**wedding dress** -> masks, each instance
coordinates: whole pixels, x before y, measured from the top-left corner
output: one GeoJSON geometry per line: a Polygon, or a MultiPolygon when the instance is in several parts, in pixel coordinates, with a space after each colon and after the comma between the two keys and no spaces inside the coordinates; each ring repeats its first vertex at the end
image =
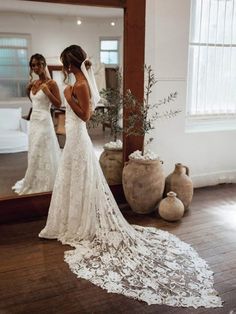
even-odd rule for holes
{"type": "Polygon", "coordinates": [[[12,188],[18,195],[42,192],[52,191],[58,166],[61,153],[57,138],[55,132],[50,112],[50,102],[48,98],[41,89],[35,94],[30,91],[30,95],[32,102],[32,111],[30,119],[29,138],[28,165],[24,178],[16,183],[12,188]]]}
{"type": "Polygon", "coordinates": [[[69,265],[70,269],[80,278],[86,279],[110,292],[123,294],[129,297],[144,301],[150,304],[164,304],[173,306],[194,307],[221,307],[222,303],[213,287],[213,276],[205,261],[199,257],[195,250],[170,233],[154,228],[131,225],[123,217],[107,184],[94,152],[93,147],[86,128],[86,123],[79,119],[67,103],[66,114],[66,131],[67,137],[55,183],[47,221],[45,228],[39,233],[40,238],[57,239],[63,243],[71,245],[75,249],[65,252],[65,260],[69,265]]]}

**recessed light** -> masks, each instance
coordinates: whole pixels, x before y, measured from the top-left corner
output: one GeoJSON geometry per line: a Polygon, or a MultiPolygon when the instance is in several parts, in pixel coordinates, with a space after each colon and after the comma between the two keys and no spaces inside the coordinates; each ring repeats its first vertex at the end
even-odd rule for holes
{"type": "Polygon", "coordinates": [[[115,26],[115,22],[111,22],[110,24],[111,26],[115,26]]]}
{"type": "Polygon", "coordinates": [[[81,25],[82,23],[82,22],[79,18],[77,21],[77,25],[81,25]]]}

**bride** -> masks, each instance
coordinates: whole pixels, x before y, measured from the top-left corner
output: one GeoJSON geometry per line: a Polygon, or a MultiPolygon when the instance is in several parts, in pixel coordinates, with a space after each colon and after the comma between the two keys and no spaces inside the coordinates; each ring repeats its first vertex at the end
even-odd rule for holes
{"type": "Polygon", "coordinates": [[[51,104],[59,108],[61,104],[59,89],[56,82],[49,77],[49,73],[47,73],[46,60],[41,54],[35,54],[31,56],[29,63],[31,79],[27,89],[28,96],[32,102],[32,112],[30,117],[29,140],[28,165],[26,173],[24,178],[16,183],[12,188],[18,195],[51,191],[53,187],[60,157],[60,149],[57,138],[55,133],[50,111],[51,104]],[[33,71],[39,78],[33,81],[32,75],[33,71]]]}
{"type": "Polygon", "coordinates": [[[69,265],[70,269],[80,278],[86,279],[110,292],[123,294],[129,297],[144,301],[150,304],[164,304],[172,306],[193,307],[221,307],[222,303],[213,287],[213,275],[204,260],[200,258],[195,250],[188,245],[169,233],[155,228],[147,228],[135,225],[131,226],[122,215],[105,180],[94,152],[92,144],[86,129],[86,122],[99,99],[90,62],[86,58],[85,52],[78,45],[73,45],[66,48],[61,55],[61,60],[66,74],[73,73],[75,77],[75,85],[67,86],[64,92],[67,101],[66,116],[66,130],[67,138],[55,183],[47,221],[45,228],[40,232],[39,237],[58,240],[65,244],[71,245],[75,249],[65,252],[65,260],[69,265]]]}

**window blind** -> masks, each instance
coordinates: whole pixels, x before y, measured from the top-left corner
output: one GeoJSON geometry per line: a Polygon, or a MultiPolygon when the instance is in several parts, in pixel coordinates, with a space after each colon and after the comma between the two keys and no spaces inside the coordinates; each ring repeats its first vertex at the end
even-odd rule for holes
{"type": "Polygon", "coordinates": [[[188,70],[187,103],[187,110],[189,116],[236,114],[236,7],[235,0],[191,0],[189,53],[188,70]]]}
{"type": "Polygon", "coordinates": [[[10,98],[21,97],[25,97],[26,93],[25,88],[29,78],[28,57],[29,36],[25,35],[3,34],[0,33],[0,90],[1,88],[0,100],[9,100],[10,98]]]}

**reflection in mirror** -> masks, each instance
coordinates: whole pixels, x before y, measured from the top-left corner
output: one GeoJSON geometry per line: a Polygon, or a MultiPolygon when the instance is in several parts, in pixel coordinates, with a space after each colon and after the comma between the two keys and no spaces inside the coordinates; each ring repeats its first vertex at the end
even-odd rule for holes
{"type": "MultiPolygon", "coordinates": [[[[79,44],[85,48],[93,64],[99,89],[109,86],[114,78],[110,74],[114,68],[119,67],[123,64],[123,9],[115,9],[83,6],[22,1],[15,1],[7,2],[0,0],[0,24],[1,28],[0,37],[0,137],[0,197],[17,195],[11,188],[16,182],[24,177],[27,168],[29,117],[31,103],[26,95],[25,88],[29,80],[29,69],[28,64],[31,54],[39,53],[45,56],[48,66],[61,66],[59,58],[61,51],[70,44],[79,44]]],[[[89,130],[98,157],[101,152],[103,145],[110,140],[111,130],[108,125],[89,130]]],[[[62,150],[65,142],[64,117],[59,113],[58,109],[53,107],[52,116],[59,144],[62,150]]],[[[58,82],[61,75],[56,70],[53,74],[53,79],[58,82]]],[[[63,96],[63,86],[59,86],[61,95],[63,96]]],[[[64,98],[62,97],[62,110],[64,105],[64,98]]]]}
{"type": "Polygon", "coordinates": [[[59,163],[61,153],[58,141],[55,132],[50,110],[51,106],[58,108],[61,106],[61,101],[59,89],[57,83],[51,79],[47,68],[45,56],[37,53],[32,55],[29,62],[30,72],[31,79],[27,86],[27,93],[32,105],[32,111],[30,117],[28,136],[28,152],[27,169],[24,178],[18,180],[12,188],[16,193],[20,195],[45,192],[52,190],[54,183],[59,163]],[[34,81],[33,74],[38,76],[34,81]]]}

